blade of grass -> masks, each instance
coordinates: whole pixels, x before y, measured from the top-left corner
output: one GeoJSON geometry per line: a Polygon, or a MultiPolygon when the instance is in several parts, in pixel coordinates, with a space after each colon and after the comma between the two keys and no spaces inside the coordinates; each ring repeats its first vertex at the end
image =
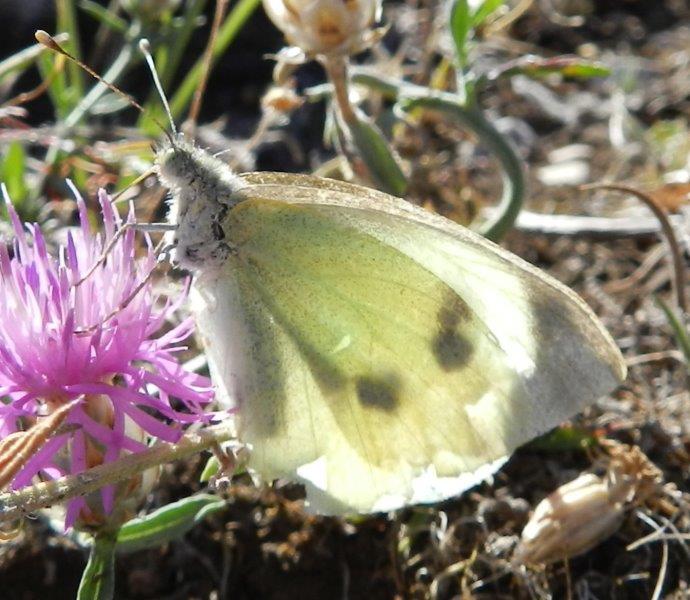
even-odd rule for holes
{"type": "MultiPolygon", "coordinates": [[[[56,27],[58,31],[63,31],[69,33],[69,39],[66,45],[66,49],[77,58],[81,58],[81,47],[75,8],[73,0],[56,0],[56,27]]],[[[67,66],[68,81],[72,103],[73,107],[84,94],[84,85],[83,74],[77,65],[71,64],[67,66]]]]}
{"type": "MultiPolygon", "coordinates": [[[[43,45],[37,43],[16,53],[0,62],[0,81],[13,74],[18,74],[27,68],[41,55],[47,50],[43,45]]],[[[64,33],[54,36],[57,42],[63,44],[68,40],[68,35],[64,33]]]]}
{"type": "MultiPolygon", "coordinates": [[[[260,0],[240,0],[229,13],[220,29],[212,55],[212,65],[216,62],[219,57],[234,40],[242,28],[260,4],[260,0]]],[[[193,94],[203,74],[203,57],[201,57],[190,71],[174,95],[170,103],[173,117],[179,118],[189,105],[193,94]]]]}
{"type": "Polygon", "coordinates": [[[54,108],[56,120],[63,120],[69,114],[71,107],[66,91],[66,79],[64,69],[58,69],[57,61],[64,60],[60,57],[53,58],[52,53],[48,53],[38,56],[37,63],[37,67],[41,75],[44,80],[51,78],[47,91],[49,97],[54,108]],[[52,78],[51,74],[54,70],[58,70],[57,74],[52,78]]]}
{"type": "MultiPolygon", "coordinates": [[[[180,30],[175,32],[175,44],[162,44],[159,49],[160,55],[156,53],[156,64],[160,72],[161,83],[166,87],[170,85],[177,71],[181,59],[192,35],[198,25],[198,19],[207,3],[207,0],[193,0],[185,4],[185,13],[183,17],[183,25],[180,30]]],[[[152,101],[157,102],[157,94],[152,95],[152,101]]]]}
{"type": "Polygon", "coordinates": [[[103,25],[116,32],[124,34],[127,29],[127,22],[112,11],[91,0],[80,0],[79,7],[86,13],[103,25]]]}
{"type": "Polygon", "coordinates": [[[685,326],[681,321],[681,319],[676,313],[664,300],[655,295],[654,299],[656,303],[665,314],[667,321],[673,332],[677,342],[688,364],[690,364],[690,336],[685,326]]]}

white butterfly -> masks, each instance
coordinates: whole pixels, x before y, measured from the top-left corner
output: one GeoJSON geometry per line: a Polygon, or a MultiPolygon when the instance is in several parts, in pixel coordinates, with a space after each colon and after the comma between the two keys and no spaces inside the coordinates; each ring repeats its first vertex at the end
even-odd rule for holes
{"type": "MultiPolygon", "coordinates": [[[[560,423],[623,381],[627,370],[619,350],[589,307],[568,288],[505,250],[453,222],[394,197],[359,186],[308,176],[264,172],[235,176],[223,162],[178,136],[150,54],[142,39],[143,50],[174,131],[156,156],[159,179],[172,193],[170,214],[177,262],[196,272],[192,299],[220,401],[236,409],[238,436],[252,448],[249,466],[267,480],[282,477],[304,481],[311,509],[328,513],[371,512],[455,496],[491,473],[520,445],[560,423]]],[[[139,110],[144,108],[66,51],[44,31],[36,31],[37,41],[76,63],[139,110]]]]}
{"type": "Polygon", "coordinates": [[[303,481],[312,510],[335,514],[389,510],[411,503],[436,501],[460,493],[494,471],[516,447],[562,422],[624,380],[626,368],[618,348],[587,305],[569,289],[524,261],[461,226],[400,199],[359,186],[309,176],[267,173],[236,176],[219,160],[181,139],[165,145],[157,154],[158,177],[172,193],[171,221],[176,224],[175,241],[177,262],[196,272],[193,294],[194,308],[220,401],[237,409],[238,437],[252,448],[249,466],[266,480],[282,477],[303,481]]]}

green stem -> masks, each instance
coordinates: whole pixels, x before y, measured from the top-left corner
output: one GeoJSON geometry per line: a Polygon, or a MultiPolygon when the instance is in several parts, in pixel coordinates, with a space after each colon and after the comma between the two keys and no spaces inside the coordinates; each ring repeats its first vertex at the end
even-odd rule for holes
{"type": "Polygon", "coordinates": [[[381,77],[367,71],[355,70],[352,77],[352,82],[374,89],[388,98],[397,100],[400,107],[407,111],[419,108],[438,111],[445,113],[475,133],[480,140],[499,161],[503,174],[503,192],[495,215],[480,227],[479,232],[490,240],[499,241],[513,225],[522,208],[525,191],[525,179],[523,163],[504,136],[498,132],[477,107],[462,104],[458,96],[447,92],[432,91],[426,88],[391,78],[381,77]]]}
{"type": "MultiPolygon", "coordinates": [[[[260,0],[240,0],[226,18],[219,32],[213,52],[213,65],[239,33],[246,22],[259,5],[260,0]]],[[[194,92],[202,77],[204,68],[203,57],[200,58],[179,86],[170,103],[171,110],[173,117],[178,118],[182,112],[188,105],[194,92]]]]}
{"type": "Polygon", "coordinates": [[[523,163],[506,139],[486,118],[478,108],[461,106],[453,95],[448,93],[426,91],[424,96],[403,97],[399,102],[407,111],[420,108],[444,112],[476,134],[481,141],[498,160],[503,170],[503,192],[495,215],[482,225],[478,232],[492,241],[498,241],[511,229],[522,208],[525,191],[525,183],[523,163]]]}
{"type": "Polygon", "coordinates": [[[77,600],[110,600],[114,597],[115,571],[115,551],[117,536],[116,532],[107,531],[97,533],[94,538],[88,561],[81,580],[77,595],[77,600]]]}

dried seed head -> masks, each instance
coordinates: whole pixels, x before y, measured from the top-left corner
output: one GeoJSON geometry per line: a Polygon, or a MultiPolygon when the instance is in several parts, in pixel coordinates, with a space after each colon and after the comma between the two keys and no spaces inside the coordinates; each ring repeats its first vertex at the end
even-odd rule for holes
{"type": "Polygon", "coordinates": [[[283,31],[289,43],[299,47],[309,55],[353,54],[361,50],[372,42],[373,28],[380,12],[381,5],[380,0],[263,0],[265,10],[276,26],[283,31]]]}
{"type": "Polygon", "coordinates": [[[513,557],[516,564],[534,564],[554,562],[584,553],[606,539],[618,529],[627,510],[649,499],[660,492],[662,479],[660,470],[653,465],[640,449],[613,442],[605,442],[605,446],[610,457],[606,475],[602,477],[589,473],[563,485],[538,504],[530,520],[523,530],[522,538],[513,557]]]}
{"type": "Polygon", "coordinates": [[[261,105],[264,111],[272,111],[281,114],[289,114],[301,106],[304,102],[304,98],[298,95],[292,88],[283,86],[279,87],[276,86],[269,89],[264,95],[261,100],[261,105]]]}

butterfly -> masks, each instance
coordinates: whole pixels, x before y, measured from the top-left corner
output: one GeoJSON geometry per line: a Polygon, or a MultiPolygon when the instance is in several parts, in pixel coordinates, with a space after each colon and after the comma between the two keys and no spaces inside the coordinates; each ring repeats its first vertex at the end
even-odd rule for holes
{"type": "MultiPolygon", "coordinates": [[[[156,173],[171,195],[169,216],[175,262],[195,273],[192,295],[193,307],[220,403],[234,410],[238,438],[250,448],[249,468],[266,480],[285,478],[304,482],[309,509],[326,514],[366,513],[392,510],[411,503],[429,503],[459,494],[496,471],[517,447],[560,423],[617,386],[626,377],[626,367],[619,349],[586,303],[564,285],[509,252],[456,223],[400,199],[361,186],[311,176],[275,173],[234,174],[222,161],[178,135],[149,54],[145,53],[174,131],[156,152],[156,173]]],[[[143,113],[143,107],[63,49],[47,32],[36,32],[38,42],[69,58],[143,113]]]]}
{"type": "Polygon", "coordinates": [[[163,144],[156,157],[159,180],[171,191],[170,221],[176,225],[173,241],[176,261],[196,274],[191,299],[220,402],[235,409],[238,438],[250,448],[249,468],[268,481],[285,477],[305,484],[309,509],[326,514],[366,513],[396,509],[410,503],[428,503],[457,495],[493,473],[519,445],[551,429],[618,385],[627,371],[619,349],[589,307],[570,289],[516,256],[458,224],[398,198],[360,186],[311,176],[275,173],[233,174],[223,162],[179,137],[163,144]]]}

